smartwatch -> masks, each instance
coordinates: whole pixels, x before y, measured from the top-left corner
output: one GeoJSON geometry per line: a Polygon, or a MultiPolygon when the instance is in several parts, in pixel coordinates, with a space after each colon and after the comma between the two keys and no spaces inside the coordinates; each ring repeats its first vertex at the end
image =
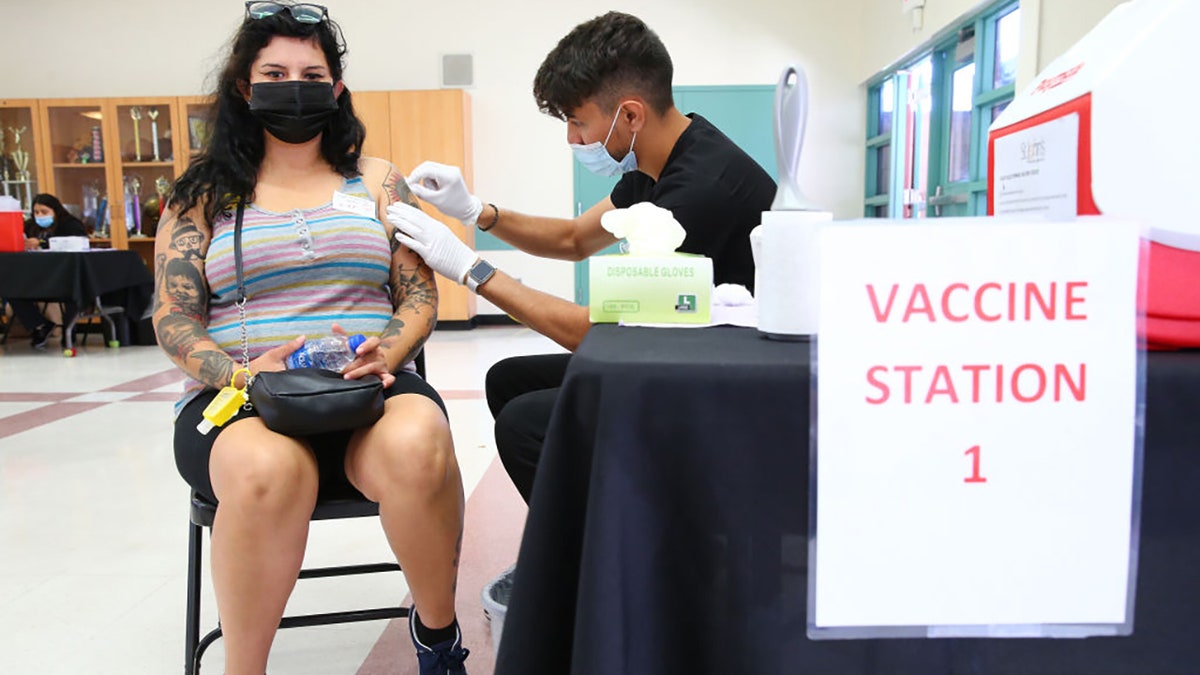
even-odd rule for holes
{"type": "Polygon", "coordinates": [[[481,258],[470,269],[467,274],[466,281],[466,285],[472,292],[476,292],[478,287],[484,283],[492,277],[497,269],[487,261],[481,258]]]}

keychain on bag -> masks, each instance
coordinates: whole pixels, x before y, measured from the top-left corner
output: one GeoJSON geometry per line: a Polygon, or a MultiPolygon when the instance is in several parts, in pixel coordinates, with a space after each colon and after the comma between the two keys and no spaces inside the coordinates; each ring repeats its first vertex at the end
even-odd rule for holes
{"type": "Polygon", "coordinates": [[[242,368],[235,371],[231,378],[230,385],[221,389],[203,412],[204,419],[197,425],[197,430],[202,434],[206,434],[214,428],[222,426],[234,416],[240,407],[250,408],[249,397],[245,384],[241,389],[235,386],[237,373],[246,372],[245,382],[248,386],[251,374],[248,368],[242,368]]]}

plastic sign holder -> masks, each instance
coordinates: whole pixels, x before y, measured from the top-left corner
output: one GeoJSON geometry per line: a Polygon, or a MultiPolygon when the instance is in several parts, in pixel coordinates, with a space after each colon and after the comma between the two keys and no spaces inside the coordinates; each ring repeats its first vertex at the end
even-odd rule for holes
{"type": "Polygon", "coordinates": [[[1140,229],[1130,222],[1100,217],[1064,222],[969,218],[925,222],[874,220],[840,228],[836,222],[822,230],[818,337],[813,343],[813,400],[808,636],[813,639],[900,637],[1078,637],[1132,633],[1141,484],[1145,354],[1137,348],[1140,229]]]}

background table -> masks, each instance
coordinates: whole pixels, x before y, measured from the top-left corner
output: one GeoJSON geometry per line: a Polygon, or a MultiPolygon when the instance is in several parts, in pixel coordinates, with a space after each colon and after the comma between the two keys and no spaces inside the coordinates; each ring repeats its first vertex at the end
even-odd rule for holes
{"type": "Polygon", "coordinates": [[[6,300],[24,299],[55,302],[72,301],[83,311],[89,307],[121,307],[128,321],[137,322],[150,304],[153,286],[153,277],[138,253],[128,250],[96,250],[83,252],[43,251],[12,253],[0,253],[0,296],[6,300]]]}
{"type": "Polygon", "coordinates": [[[637,329],[596,326],[573,357],[554,414],[531,503],[497,664],[497,675],[716,673],[801,673],[807,675],[1192,675],[1200,672],[1200,352],[1148,354],[1145,474],[1134,634],[1130,637],[1074,640],[968,639],[808,641],[807,636],[809,345],[768,341],[749,329],[637,329]]]}

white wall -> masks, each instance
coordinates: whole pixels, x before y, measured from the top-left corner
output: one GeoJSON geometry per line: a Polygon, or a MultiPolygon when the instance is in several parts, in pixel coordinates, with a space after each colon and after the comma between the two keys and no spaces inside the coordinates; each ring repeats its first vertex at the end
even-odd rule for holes
{"type": "MultiPolygon", "coordinates": [[[[636,14],[658,32],[675,60],[677,85],[773,84],[785,64],[798,61],[807,70],[811,88],[810,120],[801,175],[806,193],[843,218],[861,213],[865,98],[861,90],[862,0],[740,0],[645,0],[638,2],[535,0],[447,0],[437,3],[409,3],[380,0],[325,0],[349,43],[346,83],[359,90],[438,88],[441,53],[473,53],[476,85],[471,89],[474,122],[475,188],[480,197],[511,209],[551,216],[572,216],[571,157],[565,141],[565,124],[538,113],[531,94],[532,78],[545,55],[574,25],[614,8],[636,14]]],[[[202,93],[243,13],[243,0],[124,0],[116,4],[89,0],[2,0],[6,54],[25,54],[24,68],[6,67],[0,81],[0,98],[177,95],[202,93]]]]}
{"type": "Polygon", "coordinates": [[[1039,27],[1039,41],[1038,58],[1039,70],[1045,67],[1080,39],[1117,5],[1122,4],[1123,0],[1042,0],[1041,20],[1039,27]]]}
{"type": "MultiPolygon", "coordinates": [[[[956,24],[965,16],[989,4],[990,0],[927,0],[923,9],[919,28],[915,28],[912,16],[902,12],[902,3],[898,0],[864,0],[863,21],[864,34],[871,36],[864,45],[862,63],[857,77],[861,81],[866,81],[876,74],[894,65],[919,51],[928,49],[932,40],[947,27],[956,24]]],[[[1022,6],[1029,1],[1023,0],[1022,6]]]]}

